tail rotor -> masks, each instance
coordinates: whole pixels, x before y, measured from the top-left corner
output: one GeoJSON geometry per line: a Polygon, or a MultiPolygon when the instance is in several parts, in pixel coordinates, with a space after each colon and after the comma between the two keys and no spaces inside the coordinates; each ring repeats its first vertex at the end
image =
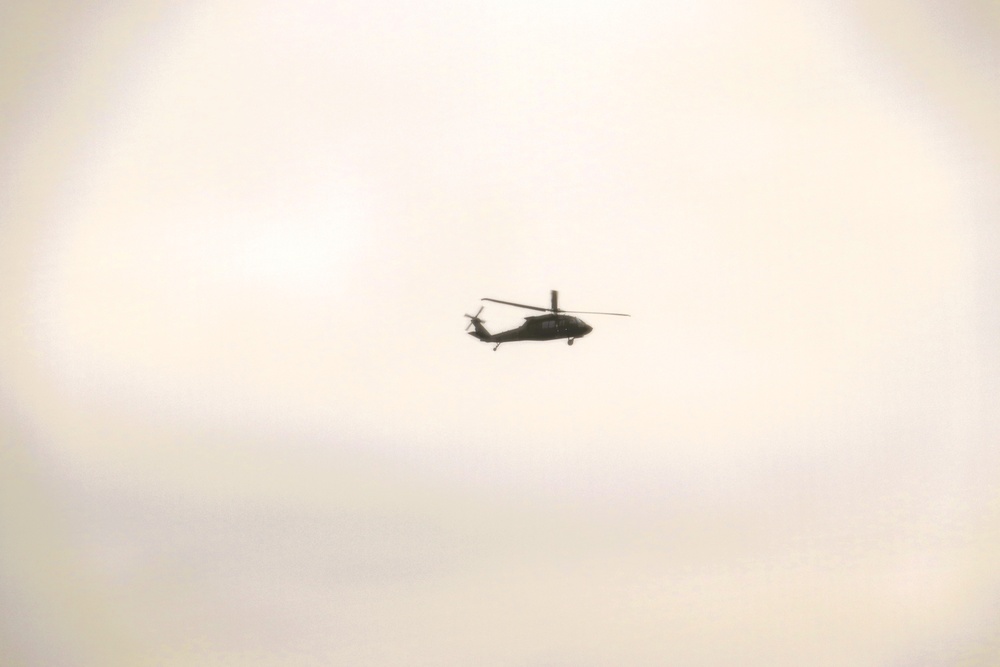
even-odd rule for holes
{"type": "Polygon", "coordinates": [[[465,330],[468,331],[476,324],[481,324],[485,321],[479,318],[480,314],[484,308],[482,305],[475,315],[471,315],[465,314],[465,317],[470,318],[470,321],[465,330]]]}

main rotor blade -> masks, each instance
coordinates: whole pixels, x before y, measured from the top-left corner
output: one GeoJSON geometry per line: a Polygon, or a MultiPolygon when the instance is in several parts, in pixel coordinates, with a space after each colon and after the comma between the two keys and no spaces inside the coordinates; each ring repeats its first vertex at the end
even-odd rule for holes
{"type": "Polygon", "coordinates": [[[533,310],[545,312],[550,312],[552,309],[533,306],[511,302],[494,299],[490,298],[482,298],[482,300],[494,302],[528,309],[533,310]]]}
{"type": "Polygon", "coordinates": [[[615,313],[595,311],[570,311],[560,310],[559,312],[563,313],[586,314],[599,314],[606,315],[623,316],[630,317],[630,314],[619,313],[615,313]]]}

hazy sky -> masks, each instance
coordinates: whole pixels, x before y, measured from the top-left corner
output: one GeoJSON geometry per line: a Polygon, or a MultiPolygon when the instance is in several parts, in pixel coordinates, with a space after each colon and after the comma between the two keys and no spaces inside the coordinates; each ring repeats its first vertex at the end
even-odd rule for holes
{"type": "MultiPolygon", "coordinates": [[[[1000,661],[1000,419],[1000,234],[1000,12],[990,0],[559,2],[122,2],[9,2],[0,11],[0,660],[9,665],[459,665],[553,667],[612,665],[992,665],[1000,661]],[[482,296],[545,305],[553,288],[565,309],[628,311],[632,319],[585,316],[595,332],[576,343],[484,345],[463,332],[482,296]]],[[[526,312],[492,303],[482,313],[491,331],[516,326],[526,312]]]]}

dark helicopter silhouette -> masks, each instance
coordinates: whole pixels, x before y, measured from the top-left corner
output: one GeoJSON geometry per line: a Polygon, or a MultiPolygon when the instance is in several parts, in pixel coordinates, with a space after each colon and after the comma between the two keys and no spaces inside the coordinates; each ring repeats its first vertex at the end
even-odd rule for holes
{"type": "Polygon", "coordinates": [[[480,308],[475,315],[464,315],[471,319],[467,330],[469,334],[484,342],[496,343],[494,351],[504,342],[528,341],[544,341],[566,338],[568,345],[572,345],[575,338],[583,337],[592,331],[592,327],[578,318],[565,313],[611,315],[628,317],[628,314],[591,311],[566,311],[558,308],[558,292],[551,289],[551,307],[545,308],[488,298],[482,300],[533,310],[546,312],[542,315],[525,317],[525,322],[517,328],[495,334],[491,334],[483,325],[483,321],[479,316],[484,307],[480,308]],[[474,331],[468,331],[469,327],[474,327],[474,331]]]}

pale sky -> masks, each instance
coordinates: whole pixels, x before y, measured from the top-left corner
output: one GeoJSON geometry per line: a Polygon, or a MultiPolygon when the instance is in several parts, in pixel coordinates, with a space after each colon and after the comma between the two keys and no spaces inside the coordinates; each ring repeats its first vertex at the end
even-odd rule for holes
{"type": "MultiPolygon", "coordinates": [[[[990,0],[836,2],[820,0],[376,2],[122,2],[9,2],[0,12],[0,661],[5,665],[456,665],[548,667],[615,665],[994,665],[1000,662],[1000,410],[1000,220],[1000,12],[990,0]],[[565,309],[631,312],[631,319],[583,315],[595,331],[571,347],[562,342],[505,344],[496,352],[463,332],[483,296],[545,306],[555,288],[565,309]]],[[[482,313],[491,332],[516,326],[527,312],[492,303],[482,313]]]]}

